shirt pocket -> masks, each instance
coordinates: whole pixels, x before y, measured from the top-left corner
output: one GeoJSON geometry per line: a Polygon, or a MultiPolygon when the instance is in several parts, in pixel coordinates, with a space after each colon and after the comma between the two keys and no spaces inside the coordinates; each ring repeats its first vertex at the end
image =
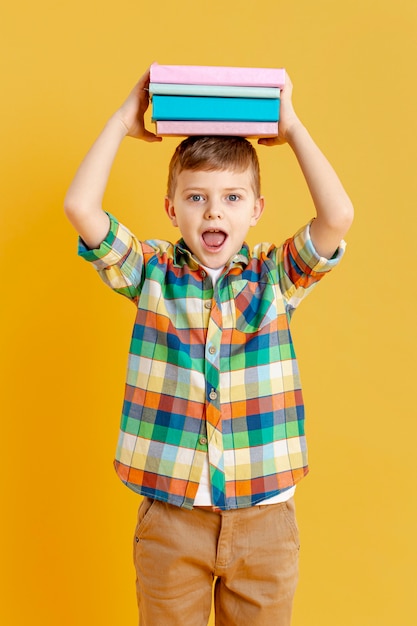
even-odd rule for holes
{"type": "Polygon", "coordinates": [[[268,281],[256,283],[252,283],[245,280],[238,280],[231,283],[233,300],[232,303],[233,316],[235,321],[235,328],[240,331],[246,333],[254,333],[264,328],[274,322],[277,318],[277,312],[275,286],[268,281]]]}

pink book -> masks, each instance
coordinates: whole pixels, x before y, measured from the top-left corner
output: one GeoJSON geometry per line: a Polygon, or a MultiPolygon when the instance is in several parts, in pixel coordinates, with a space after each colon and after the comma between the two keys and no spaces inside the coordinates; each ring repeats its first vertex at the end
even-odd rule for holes
{"type": "Polygon", "coordinates": [[[156,134],[160,136],[181,136],[204,135],[241,136],[249,138],[274,137],[278,136],[278,122],[227,122],[217,121],[213,122],[203,121],[156,121],[156,134]]]}
{"type": "Polygon", "coordinates": [[[269,87],[283,88],[285,82],[285,69],[281,68],[251,68],[215,66],[161,65],[157,63],[153,63],[150,68],[150,81],[153,83],[167,83],[209,85],[246,86],[269,87]]]}

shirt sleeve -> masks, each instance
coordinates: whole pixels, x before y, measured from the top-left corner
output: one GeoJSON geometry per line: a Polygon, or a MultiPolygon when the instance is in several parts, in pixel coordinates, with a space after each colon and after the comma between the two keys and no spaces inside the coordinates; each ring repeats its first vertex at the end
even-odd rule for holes
{"type": "Polygon", "coordinates": [[[78,247],[78,253],[80,257],[91,263],[98,272],[103,281],[115,291],[131,299],[137,298],[141,284],[144,264],[144,255],[141,242],[124,226],[118,222],[116,218],[109,214],[110,222],[110,228],[106,237],[99,247],[95,249],[89,249],[80,237],[78,247]]]}
{"type": "Polygon", "coordinates": [[[277,263],[279,271],[279,280],[282,293],[289,307],[294,309],[324,276],[339,263],[345,252],[346,243],[342,240],[331,259],[320,256],[315,249],[310,234],[310,222],[284,243],[277,251],[277,263]]]}

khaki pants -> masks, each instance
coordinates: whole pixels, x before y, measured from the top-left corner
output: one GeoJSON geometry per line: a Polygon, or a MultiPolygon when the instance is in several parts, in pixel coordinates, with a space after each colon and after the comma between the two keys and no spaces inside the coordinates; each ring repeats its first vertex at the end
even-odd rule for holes
{"type": "Polygon", "coordinates": [[[288,502],[220,512],[202,508],[187,510],[161,502],[145,498],[140,506],[134,540],[134,558],[137,576],[137,596],[141,626],[207,626],[211,609],[213,585],[215,579],[214,592],[215,620],[216,626],[290,626],[292,605],[298,577],[299,539],[293,498],[288,502]]]}

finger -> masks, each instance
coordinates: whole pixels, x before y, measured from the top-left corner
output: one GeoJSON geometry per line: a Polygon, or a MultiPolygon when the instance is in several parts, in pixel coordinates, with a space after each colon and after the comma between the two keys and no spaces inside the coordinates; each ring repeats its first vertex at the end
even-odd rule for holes
{"type": "Polygon", "coordinates": [[[148,68],[145,73],[141,76],[137,82],[136,87],[139,90],[144,90],[148,91],[149,87],[150,79],[150,69],[148,68]]]}
{"type": "Polygon", "coordinates": [[[272,137],[268,138],[262,138],[258,139],[258,144],[268,146],[273,146],[278,144],[278,137],[272,137]]]}
{"type": "Polygon", "coordinates": [[[162,141],[162,137],[158,136],[150,131],[144,129],[142,137],[142,139],[148,142],[160,142],[162,141]]]}

